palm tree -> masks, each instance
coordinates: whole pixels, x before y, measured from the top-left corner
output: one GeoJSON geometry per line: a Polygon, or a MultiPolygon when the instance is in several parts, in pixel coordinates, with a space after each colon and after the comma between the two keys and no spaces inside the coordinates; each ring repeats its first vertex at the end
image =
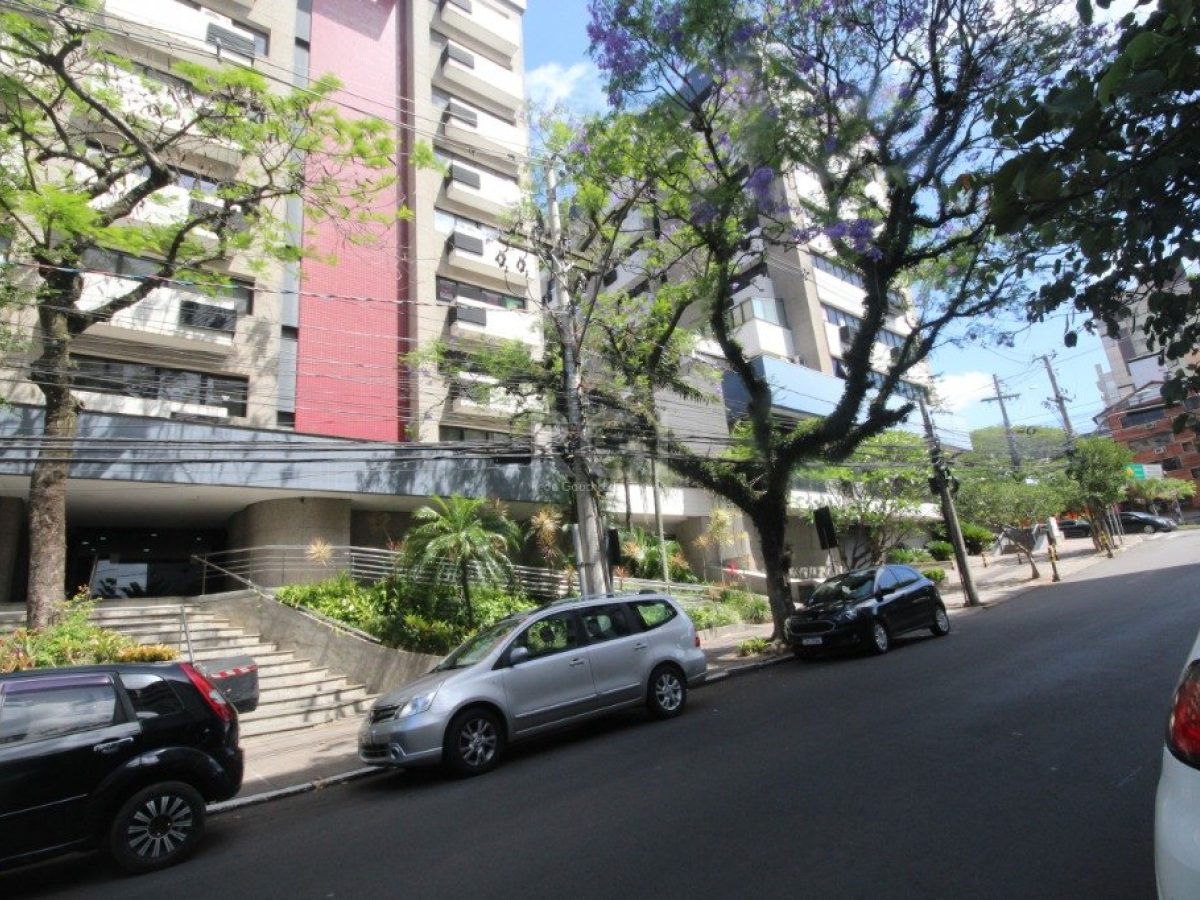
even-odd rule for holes
{"type": "Polygon", "coordinates": [[[433,498],[432,505],[417,510],[413,517],[417,525],[409,531],[404,542],[404,554],[410,570],[417,575],[430,575],[436,580],[457,574],[470,626],[475,627],[475,616],[470,596],[470,579],[473,572],[487,581],[511,580],[514,569],[507,552],[517,545],[518,531],[501,504],[453,495],[448,498],[433,498]]]}

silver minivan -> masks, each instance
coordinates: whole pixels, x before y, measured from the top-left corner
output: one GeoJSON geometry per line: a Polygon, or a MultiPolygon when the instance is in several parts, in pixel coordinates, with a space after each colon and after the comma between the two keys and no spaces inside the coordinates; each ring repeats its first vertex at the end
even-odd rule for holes
{"type": "Polygon", "coordinates": [[[509,742],[622,709],[644,705],[657,717],[670,718],[683,712],[688,688],[705,679],[706,661],[693,623],[672,598],[657,593],[565,600],[508,617],[470,638],[426,675],[377,699],[359,733],[359,757],[369,765],[404,767],[441,762],[461,774],[481,774],[496,766],[509,742]]]}

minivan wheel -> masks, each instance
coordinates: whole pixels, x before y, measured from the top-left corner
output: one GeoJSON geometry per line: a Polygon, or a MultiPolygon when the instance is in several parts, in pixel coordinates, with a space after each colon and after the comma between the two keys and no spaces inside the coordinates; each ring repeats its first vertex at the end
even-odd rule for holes
{"type": "Polygon", "coordinates": [[[935,611],[933,621],[931,628],[932,633],[937,636],[945,636],[951,631],[951,624],[947,612],[944,607],[939,605],[935,611]]]}
{"type": "Polygon", "coordinates": [[[116,863],[125,870],[137,874],[151,872],[180,862],[192,854],[204,832],[205,818],[205,804],[199,793],[191,786],[182,782],[164,782],[144,788],[128,798],[115,815],[110,829],[109,848],[116,863]]]}
{"type": "Polygon", "coordinates": [[[649,683],[647,701],[648,708],[655,717],[666,719],[677,716],[682,713],[686,702],[687,686],[682,674],[676,667],[669,665],[661,665],[652,672],[649,683]]]}
{"type": "Polygon", "coordinates": [[[450,769],[461,775],[477,775],[485,773],[494,768],[500,760],[504,743],[502,728],[499,718],[486,708],[467,709],[455,717],[447,730],[444,751],[444,760],[450,769]]]}
{"type": "Polygon", "coordinates": [[[881,621],[876,621],[872,627],[870,648],[873,653],[879,655],[887,653],[890,648],[890,635],[885,625],[881,621]]]}

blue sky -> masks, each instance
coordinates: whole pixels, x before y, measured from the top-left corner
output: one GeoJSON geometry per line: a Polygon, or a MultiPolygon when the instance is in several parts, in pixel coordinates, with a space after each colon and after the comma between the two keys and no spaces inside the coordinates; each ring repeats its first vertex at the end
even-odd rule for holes
{"type": "MultiPolygon", "coordinates": [[[[1022,332],[1011,347],[994,347],[975,344],[962,348],[946,347],[931,360],[938,382],[938,393],[970,429],[1001,423],[997,404],[983,401],[994,394],[992,375],[1000,376],[1005,393],[1018,395],[1006,402],[1010,419],[1015,427],[1060,424],[1057,409],[1045,405],[1052,393],[1043,362],[1036,357],[1051,353],[1059,385],[1068,399],[1068,410],[1077,431],[1085,433],[1093,428],[1091,417],[1103,408],[1095,371],[1096,363],[1108,367],[1098,338],[1081,332],[1076,348],[1063,347],[1064,320],[1061,316],[1022,332]]],[[[546,105],[561,101],[568,109],[601,109],[605,102],[600,78],[587,53],[587,0],[529,0],[524,20],[527,88],[533,102],[546,105]]]]}

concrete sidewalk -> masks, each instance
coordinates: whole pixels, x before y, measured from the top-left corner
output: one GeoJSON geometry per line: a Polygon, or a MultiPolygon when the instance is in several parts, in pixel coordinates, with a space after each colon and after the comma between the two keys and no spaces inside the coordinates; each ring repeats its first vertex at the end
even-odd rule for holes
{"type": "MultiPolygon", "coordinates": [[[[363,718],[354,717],[306,729],[269,736],[243,738],[242,745],[246,755],[246,771],[242,790],[236,798],[210,807],[210,812],[220,812],[321,788],[381,771],[375,768],[361,766],[357,757],[357,732],[363,718]]],[[[730,626],[701,632],[701,644],[708,658],[709,684],[792,659],[790,651],[775,647],[751,658],[739,655],[741,642],[751,638],[770,638],[771,624],[730,626]]],[[[984,608],[1030,590],[1052,584],[1051,566],[1043,555],[1036,561],[1042,577],[1033,581],[1028,564],[1011,555],[989,560],[986,569],[978,557],[971,558],[971,573],[984,608]]],[[[1096,551],[1089,539],[1065,540],[1060,548],[1059,574],[1064,580],[1106,558],[1104,554],[1096,551]]],[[[975,612],[965,607],[956,571],[949,570],[941,591],[952,614],[975,612]]],[[[1147,539],[1140,536],[1126,536],[1124,545],[1117,548],[1118,553],[1147,539]]]]}

